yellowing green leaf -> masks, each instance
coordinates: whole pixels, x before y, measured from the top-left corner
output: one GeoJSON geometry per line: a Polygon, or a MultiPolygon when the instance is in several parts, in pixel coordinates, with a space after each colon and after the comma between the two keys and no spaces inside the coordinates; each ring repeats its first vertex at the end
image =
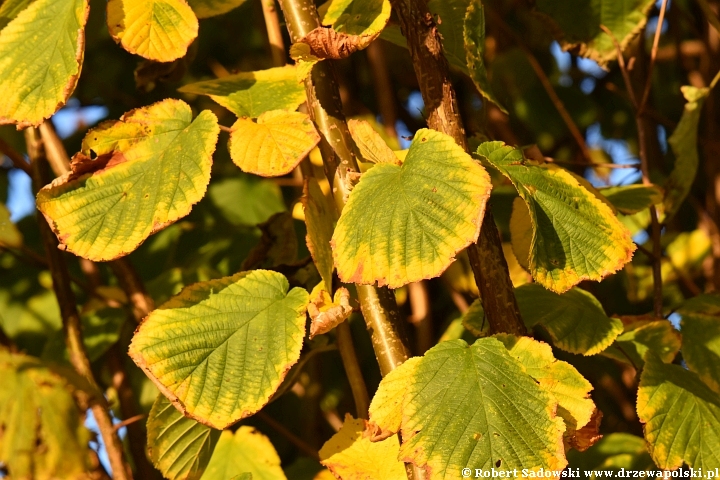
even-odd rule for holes
{"type": "Polygon", "coordinates": [[[193,121],[191,108],[180,100],[168,99],[150,106],[128,112],[118,121],[109,121],[88,132],[83,142],[82,151],[73,157],[70,172],[42,189],[37,196],[37,204],[57,235],[63,247],[79,256],[97,261],[111,260],[132,252],[149,236],[188,214],[194,204],[202,198],[209,182],[211,163],[219,131],[216,117],[210,111],[203,111],[193,121]]]}
{"type": "Polygon", "coordinates": [[[288,370],[298,360],[305,331],[307,291],[296,287],[288,292],[289,284],[283,275],[272,271],[257,270],[250,272],[242,272],[233,276],[192,285],[150,314],[137,330],[130,346],[129,354],[173,404],[188,416],[211,427],[222,429],[256,412],[264,406],[283,380],[288,370]]]}
{"type": "Polygon", "coordinates": [[[186,0],[196,15],[200,19],[220,15],[228,12],[244,4],[248,0],[186,0]]]}
{"type": "Polygon", "coordinates": [[[164,395],[159,394],[150,411],[147,423],[148,439],[148,455],[155,466],[168,480],[197,480],[201,478],[210,460],[221,433],[184,416],[181,412],[176,409],[164,395]]]}
{"type": "Polygon", "coordinates": [[[678,365],[666,364],[653,354],[649,353],[641,376],[637,401],[637,412],[640,420],[644,425],[645,436],[651,455],[657,466],[663,469],[674,470],[685,464],[696,469],[701,468],[705,471],[716,468],[720,463],[720,397],[699,379],[697,374],[688,371],[678,365]]]}
{"type": "Polygon", "coordinates": [[[374,440],[386,438],[400,431],[403,417],[404,400],[408,386],[414,379],[421,357],[412,357],[386,375],[381,382],[382,387],[378,389],[373,398],[369,410],[369,429],[374,440]]]}
{"type": "Polygon", "coordinates": [[[617,58],[617,52],[611,37],[600,29],[601,24],[611,31],[624,50],[636,35],[640,33],[647,21],[647,14],[654,2],[653,0],[600,0],[579,3],[571,0],[537,0],[537,10],[543,14],[544,19],[549,19],[557,37],[564,49],[577,48],[581,56],[593,59],[603,66],[617,58]]]}
{"type": "Polygon", "coordinates": [[[202,478],[204,480],[238,479],[247,480],[287,480],[280,466],[280,459],[271,442],[266,436],[249,426],[241,426],[234,434],[228,430],[222,433],[206,471],[202,478]]]}
{"type": "Polygon", "coordinates": [[[708,88],[700,88],[689,86],[682,86],[681,90],[687,101],[681,119],[673,133],[669,138],[668,142],[676,158],[674,167],[664,185],[665,193],[664,203],[666,220],[675,214],[688,194],[697,173],[699,162],[697,145],[698,129],[702,107],[710,91],[708,88]]]}
{"type": "Polygon", "coordinates": [[[604,188],[599,190],[619,212],[628,215],[632,215],[648,208],[652,205],[658,204],[662,202],[663,192],[660,188],[654,185],[638,185],[630,185],[604,188]]]}
{"type": "Polygon", "coordinates": [[[297,79],[297,68],[293,66],[286,66],[252,72],[244,72],[216,79],[186,85],[179,89],[180,92],[210,96],[215,101],[240,117],[258,118],[262,113],[274,110],[295,110],[306,100],[304,84],[297,79]]]}
{"type": "Polygon", "coordinates": [[[347,283],[387,285],[394,288],[419,280],[438,276],[453,262],[455,255],[477,239],[490,189],[490,181],[487,172],[456,144],[451,137],[432,130],[421,129],[416,134],[407,156],[402,166],[385,163],[376,165],[363,175],[351,193],[339,220],[332,239],[334,260],[340,279],[347,283]]]}
{"type": "Polygon", "coordinates": [[[518,360],[525,368],[528,374],[536,380],[540,386],[552,395],[558,402],[558,414],[566,423],[566,434],[573,433],[587,425],[591,419],[595,406],[590,397],[590,392],[594,387],[569,363],[555,359],[550,346],[545,343],[537,341],[528,337],[517,337],[510,335],[503,334],[494,336],[505,345],[511,356],[518,360]]]}
{"type": "Polygon", "coordinates": [[[683,357],[691,371],[696,372],[703,381],[711,388],[720,394],[720,297],[712,294],[706,294],[694,298],[685,303],[678,309],[678,313],[682,316],[681,329],[683,336],[683,357]]]}
{"type": "Polygon", "coordinates": [[[616,217],[610,207],[589,191],[569,172],[553,164],[539,164],[524,158],[521,151],[498,142],[485,142],[478,147],[477,153],[511,180],[527,205],[534,230],[530,250],[529,269],[534,279],[547,288],[558,293],[564,292],[583,280],[600,280],[622,268],[632,257],[635,246],[628,231],[616,217]]]}
{"type": "MultiPolygon", "coordinates": [[[[402,398],[400,459],[414,464],[428,472],[430,478],[458,478],[462,468],[490,470],[491,468],[536,470],[540,468],[561,470],[566,464],[562,442],[563,421],[555,416],[556,400],[537,384],[520,363],[510,356],[504,345],[493,337],[479,339],[471,347],[461,340],[444,341],[431,349],[388,386],[386,382],[390,375],[383,379],[376,395],[397,398],[402,392],[402,386],[395,384],[398,380],[405,379],[402,398]]],[[[393,429],[396,425],[397,414],[386,416],[391,421],[380,427],[393,429]]],[[[371,419],[376,420],[371,407],[371,419]]]]}
{"type": "Polygon", "coordinates": [[[15,225],[10,219],[10,213],[7,209],[4,204],[0,203],[0,246],[19,248],[23,243],[23,237],[22,235],[15,225]]]}
{"type": "Polygon", "coordinates": [[[197,36],[199,27],[197,18],[186,0],[109,0],[107,6],[107,20],[108,28],[114,40],[122,45],[127,51],[158,62],[170,62],[184,56],[189,46],[197,36]]]}
{"type": "Polygon", "coordinates": [[[462,319],[462,323],[465,328],[474,335],[478,337],[484,336],[489,333],[489,322],[487,321],[481,299],[476,299],[470,306],[467,311],[463,313],[462,319]]]}
{"type": "Polygon", "coordinates": [[[72,385],[35,358],[20,354],[12,354],[0,348],[0,377],[3,383],[0,392],[0,462],[7,470],[9,478],[23,480],[50,480],[59,478],[71,480],[84,480],[89,466],[88,443],[91,434],[83,425],[83,418],[72,396],[72,385]]]}
{"type": "Polygon", "coordinates": [[[309,177],[305,182],[302,200],[307,230],[306,243],[321,277],[326,285],[332,285],[332,273],[334,269],[330,245],[337,213],[335,209],[326,198],[315,178],[309,177]]]}
{"type": "Polygon", "coordinates": [[[346,415],[342,428],[324,444],[319,453],[321,463],[329,469],[335,476],[344,480],[407,480],[404,463],[398,461],[399,447],[398,437],[394,435],[381,441],[373,442],[364,435],[365,429],[365,421],[361,419],[354,419],[351,415],[346,415]]]}
{"type": "Polygon", "coordinates": [[[293,170],[300,162],[318,143],[320,138],[313,124],[307,115],[303,113],[279,110],[262,113],[255,122],[249,119],[241,118],[236,121],[232,128],[228,147],[233,162],[246,172],[268,177],[285,175],[293,170]]]}
{"type": "Polygon", "coordinates": [[[644,356],[650,350],[660,357],[663,362],[672,362],[681,347],[681,336],[667,319],[635,319],[631,317],[623,317],[624,331],[611,346],[602,352],[602,354],[623,362],[631,363],[637,367],[642,367],[644,363],[644,356]]]}
{"type": "Polygon", "coordinates": [[[513,200],[511,217],[510,218],[510,225],[511,244],[513,252],[519,263],[522,267],[529,270],[529,262],[533,239],[533,224],[528,207],[521,197],[518,197],[513,200]]]}
{"type": "Polygon", "coordinates": [[[23,10],[27,8],[34,0],[5,0],[0,6],[0,30],[19,14],[23,10]]]}
{"type": "Polygon", "coordinates": [[[16,15],[0,32],[0,120],[0,124],[14,123],[21,127],[40,124],[62,107],[73,92],[79,77],[84,54],[85,36],[84,28],[89,10],[88,0],[36,0],[29,4],[17,5],[12,14],[16,15]]]}
{"type": "Polygon", "coordinates": [[[599,301],[589,293],[579,288],[575,288],[561,295],[549,291],[537,284],[528,284],[517,288],[515,292],[522,317],[528,327],[539,325],[548,332],[557,347],[575,354],[593,355],[603,351],[623,332],[623,324],[619,319],[607,317],[599,301]]]}
{"type": "Polygon", "coordinates": [[[359,149],[362,157],[365,161],[373,163],[389,163],[398,165],[402,164],[392,150],[375,130],[368,121],[351,119],[348,124],[351,134],[359,149]]]}

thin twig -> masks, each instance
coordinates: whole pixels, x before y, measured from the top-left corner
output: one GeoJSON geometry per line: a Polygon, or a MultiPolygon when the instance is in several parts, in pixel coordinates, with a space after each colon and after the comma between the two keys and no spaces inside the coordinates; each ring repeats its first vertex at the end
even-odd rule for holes
{"type": "Polygon", "coordinates": [[[25,172],[28,176],[32,176],[31,166],[27,163],[22,155],[14,149],[2,139],[0,137],[0,152],[9,158],[13,164],[14,167],[19,169],[25,172]]]}
{"type": "Polygon", "coordinates": [[[616,49],[618,58],[618,62],[627,90],[628,95],[633,106],[637,110],[638,106],[634,91],[631,87],[632,83],[629,76],[629,73],[626,66],[622,52],[622,49],[617,39],[612,32],[612,31],[605,26],[601,24],[600,27],[611,39],[616,49]]]}
{"type": "Polygon", "coordinates": [[[637,115],[642,115],[648,99],[651,88],[653,70],[656,59],[659,40],[666,11],[668,0],[663,0],[660,11],[657,24],[653,43],[651,51],[650,62],[648,67],[647,76],[642,98],[637,110],[637,115]]]}
{"type": "Polygon", "coordinates": [[[707,1],[708,0],[697,0],[697,1],[708,21],[710,25],[712,25],[716,31],[720,34],[720,21],[711,8],[707,1]]]}
{"type": "Polygon", "coordinates": [[[114,429],[117,431],[124,427],[126,427],[141,420],[147,416],[146,414],[137,414],[118,423],[114,424],[114,429]]]}
{"type": "Polygon", "coordinates": [[[51,122],[47,120],[40,125],[39,129],[45,148],[47,159],[55,175],[59,177],[70,171],[70,159],[66,151],[51,122]]]}
{"type": "Polygon", "coordinates": [[[369,405],[370,402],[367,389],[353,343],[352,335],[348,321],[346,320],[337,325],[335,329],[338,347],[344,367],[351,389],[356,408],[357,418],[368,419],[369,405]]]}
{"type": "Polygon", "coordinates": [[[273,61],[273,66],[278,67],[285,65],[285,47],[277,11],[275,0],[260,0],[261,2],[267,33],[273,61]]]}
{"type": "Polygon", "coordinates": [[[279,433],[304,453],[312,458],[319,460],[319,455],[317,450],[312,447],[299,437],[286,428],[286,427],[266,413],[261,411],[255,414],[255,416],[262,420],[279,433]]]}
{"type": "Polygon", "coordinates": [[[147,292],[141,278],[133,266],[128,258],[123,258],[112,261],[108,264],[117,278],[121,287],[130,301],[132,307],[134,319],[139,323],[154,309],[154,302],[147,292]]]}
{"type": "Polygon", "coordinates": [[[582,166],[590,168],[596,168],[619,169],[635,169],[639,170],[642,165],[638,163],[628,164],[600,163],[591,163],[568,161],[561,161],[547,157],[543,158],[549,163],[563,164],[575,166],[582,166]]]}

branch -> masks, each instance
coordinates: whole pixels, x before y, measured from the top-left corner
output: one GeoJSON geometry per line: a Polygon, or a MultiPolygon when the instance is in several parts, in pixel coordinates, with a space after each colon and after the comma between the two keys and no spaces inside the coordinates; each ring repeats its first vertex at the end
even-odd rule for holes
{"type": "Polygon", "coordinates": [[[283,39],[279,20],[276,8],[275,0],[260,0],[261,2],[263,13],[273,61],[273,66],[278,67],[284,66],[286,63],[285,45],[283,39]]]}
{"type": "Polygon", "coordinates": [[[28,176],[32,177],[32,171],[31,166],[27,163],[22,155],[14,149],[2,139],[0,137],[0,152],[9,158],[13,164],[14,167],[19,169],[25,172],[28,176]]]}
{"type": "Polygon", "coordinates": [[[154,308],[154,302],[147,292],[139,275],[130,262],[128,258],[122,258],[108,263],[117,279],[122,289],[125,293],[130,301],[132,308],[134,318],[139,324],[154,308]]]}
{"type": "Polygon", "coordinates": [[[668,0],[663,0],[660,11],[654,37],[653,45],[651,51],[650,63],[648,69],[647,76],[642,99],[637,109],[637,115],[639,116],[643,114],[649,95],[651,89],[652,73],[656,59],[659,40],[666,11],[668,0]]]}
{"type": "MultiPolygon", "coordinates": [[[[53,288],[59,304],[70,361],[76,371],[88,381],[91,386],[100,391],[92,372],[90,363],[83,343],[80,317],[76,307],[76,302],[65,258],[59,249],[57,239],[42,215],[37,215],[40,230],[52,278],[53,288]]],[[[122,445],[114,429],[107,405],[103,396],[92,401],[91,409],[106,447],[115,480],[132,480],[132,473],[124,458],[122,445]]],[[[44,145],[36,129],[31,127],[25,131],[28,152],[32,162],[34,186],[36,191],[47,182],[48,176],[44,145]]]]}
{"type": "Polygon", "coordinates": [[[708,21],[720,35],[720,21],[711,8],[707,1],[708,0],[697,0],[697,1],[708,21]]]}
{"type": "MultiPolygon", "coordinates": [[[[448,63],[442,52],[441,40],[432,16],[425,2],[420,0],[391,0],[392,7],[399,19],[402,31],[407,41],[422,95],[428,113],[427,122],[429,127],[453,137],[458,145],[469,151],[454,89],[450,80],[448,63]]],[[[467,249],[472,269],[482,297],[492,331],[524,335],[528,332],[521,318],[507,264],[502,248],[502,241],[493,217],[491,207],[488,203],[477,243],[467,249]]]]}
{"type": "Polygon", "coordinates": [[[357,418],[368,419],[369,405],[369,399],[368,392],[360,367],[353,343],[351,330],[348,319],[335,326],[337,344],[348,379],[356,406],[357,418]]]}
{"type": "Polygon", "coordinates": [[[261,411],[255,414],[255,416],[262,420],[293,444],[306,455],[319,461],[319,456],[318,451],[310,446],[306,442],[286,428],[286,427],[263,411],[261,411]]]}

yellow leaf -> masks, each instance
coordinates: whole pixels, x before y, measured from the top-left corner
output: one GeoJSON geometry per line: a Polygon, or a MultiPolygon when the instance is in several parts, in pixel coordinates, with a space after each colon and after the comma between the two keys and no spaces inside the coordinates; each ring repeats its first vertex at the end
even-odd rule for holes
{"type": "Polygon", "coordinates": [[[401,163],[399,159],[382,138],[373,128],[369,121],[350,119],[348,124],[351,134],[357,145],[364,160],[368,162],[377,163],[390,163],[400,165],[401,163]]]}
{"type": "Polygon", "coordinates": [[[310,340],[317,335],[326,333],[347,319],[351,314],[353,310],[349,303],[350,297],[349,291],[345,288],[341,287],[337,290],[332,298],[326,290],[325,283],[321,282],[313,289],[308,306],[308,313],[311,319],[310,332],[310,340]]]}
{"type": "Polygon", "coordinates": [[[414,376],[421,357],[414,357],[407,360],[401,365],[384,377],[382,382],[383,388],[378,390],[372,400],[369,410],[369,430],[374,440],[381,440],[400,431],[402,416],[403,400],[408,387],[414,376]]]}

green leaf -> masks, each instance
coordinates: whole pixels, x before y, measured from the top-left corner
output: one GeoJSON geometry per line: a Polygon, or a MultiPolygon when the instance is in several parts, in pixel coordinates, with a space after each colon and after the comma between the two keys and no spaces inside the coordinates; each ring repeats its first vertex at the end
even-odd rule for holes
{"type": "Polygon", "coordinates": [[[215,101],[240,117],[258,118],[264,112],[275,110],[295,110],[306,100],[304,84],[297,77],[297,68],[293,66],[286,66],[252,72],[244,72],[212,80],[186,85],[179,89],[180,92],[210,96],[215,101]]]}
{"type": "Polygon", "coordinates": [[[186,415],[214,428],[222,429],[256,412],[265,405],[282,381],[290,367],[298,361],[305,331],[306,308],[309,294],[301,288],[294,288],[288,293],[289,283],[283,275],[272,271],[256,270],[251,272],[242,272],[233,276],[192,285],[150,314],[137,330],[130,346],[129,354],[172,402],[186,415]]]}
{"type": "Polygon", "coordinates": [[[663,192],[660,188],[654,185],[631,185],[603,188],[598,191],[620,212],[627,215],[631,215],[637,213],[662,202],[663,192]]]}
{"type": "Polygon", "coordinates": [[[477,239],[490,189],[490,181],[487,172],[456,144],[452,138],[433,130],[421,129],[416,134],[406,159],[401,166],[385,163],[376,165],[363,175],[351,193],[339,220],[332,239],[334,260],[340,279],[345,283],[378,284],[394,288],[419,280],[438,276],[454,261],[455,255],[477,239]]]}
{"type": "Polygon", "coordinates": [[[209,464],[202,479],[207,480],[235,479],[237,475],[241,479],[266,480],[285,480],[286,478],[280,466],[280,459],[269,439],[264,435],[253,428],[248,426],[241,426],[234,434],[228,430],[222,433],[209,464]]]}
{"type": "MultiPolygon", "coordinates": [[[[88,358],[92,363],[97,360],[112,346],[118,341],[121,329],[127,318],[127,312],[121,308],[104,308],[97,311],[83,312],[81,317],[83,340],[88,358]]],[[[48,361],[57,361],[61,359],[70,360],[66,349],[64,332],[60,330],[51,335],[43,350],[42,358],[48,361]]]]}
{"type": "Polygon", "coordinates": [[[591,294],[579,288],[575,288],[561,295],[549,291],[537,284],[527,284],[516,288],[515,293],[523,320],[529,328],[539,325],[549,333],[555,346],[572,353],[587,355],[594,355],[606,349],[623,331],[623,324],[619,319],[607,317],[599,301],[591,294]]]}
{"type": "Polygon", "coordinates": [[[385,142],[379,133],[375,131],[371,124],[364,120],[350,119],[348,123],[349,130],[360,152],[362,159],[367,162],[376,163],[387,163],[399,165],[401,164],[400,160],[385,142]]]}
{"type": "Polygon", "coordinates": [[[682,316],[681,329],[683,336],[683,343],[682,352],[689,369],[694,372],[712,389],[720,394],[720,296],[711,294],[697,296],[684,304],[676,311],[682,316]]]}
{"type": "Polygon", "coordinates": [[[59,478],[71,480],[85,479],[90,460],[88,445],[90,433],[83,425],[83,417],[72,396],[73,385],[35,358],[20,354],[12,354],[0,348],[0,377],[3,383],[0,391],[0,463],[6,468],[10,478],[17,479],[50,480],[59,478]]]}
{"type": "Polygon", "coordinates": [[[222,431],[210,428],[184,416],[164,395],[159,394],[150,411],[147,423],[147,432],[148,455],[157,469],[169,480],[197,480],[201,478],[210,460],[222,431]]]}
{"type": "Polygon", "coordinates": [[[651,0],[583,0],[579,2],[572,0],[538,0],[535,5],[545,19],[549,19],[554,32],[564,49],[576,49],[581,56],[595,60],[602,66],[617,58],[617,51],[611,37],[602,31],[601,24],[608,28],[624,50],[636,35],[640,33],[647,21],[647,13],[655,2],[651,0]]]}
{"type": "Polygon", "coordinates": [[[685,464],[694,468],[713,469],[720,465],[720,397],[699,379],[697,374],[688,371],[680,366],[663,363],[656,355],[649,353],[646,357],[638,391],[637,410],[640,421],[644,424],[645,435],[652,458],[660,468],[674,470],[685,464]]]}
{"type": "Polygon", "coordinates": [[[634,319],[630,317],[623,317],[624,331],[611,346],[601,353],[622,362],[630,363],[639,368],[644,365],[644,356],[648,351],[652,351],[661,358],[663,362],[672,362],[680,349],[682,338],[668,320],[646,319],[634,319]]]}
{"type": "Polygon", "coordinates": [[[473,0],[428,0],[428,8],[439,20],[437,27],[442,39],[443,52],[450,65],[464,73],[469,74],[466,49],[464,36],[471,34],[471,31],[465,32],[465,20],[468,8],[473,0]]]}
{"type": "Polygon", "coordinates": [[[208,196],[212,202],[229,222],[236,225],[253,226],[265,222],[273,215],[286,210],[281,191],[277,184],[271,181],[257,178],[251,175],[242,174],[238,177],[225,179],[211,183],[208,196]]]}
{"type": "Polygon", "coordinates": [[[187,0],[189,5],[196,14],[197,18],[201,19],[219,15],[226,13],[244,4],[248,0],[187,0]]]}
{"type": "Polygon", "coordinates": [[[71,165],[72,171],[39,191],[36,203],[58,236],[62,247],[82,257],[96,261],[107,261],[126,255],[134,250],[149,236],[188,214],[194,204],[202,198],[209,182],[212,159],[219,131],[216,117],[209,111],[203,111],[193,121],[191,108],[181,100],[167,99],[155,104],[128,112],[118,121],[109,121],[88,132],[83,142],[82,151],[74,156],[71,165]]]}
{"type": "Polygon", "coordinates": [[[332,273],[334,269],[332,254],[330,243],[337,214],[335,208],[324,195],[317,181],[313,177],[309,177],[305,180],[303,195],[301,199],[304,211],[307,230],[306,243],[314,262],[325,285],[332,285],[332,273]]]}
{"type": "Polygon", "coordinates": [[[10,213],[4,204],[0,202],[0,246],[18,248],[22,246],[23,242],[23,237],[21,233],[10,219],[10,213]]]}
{"type": "Polygon", "coordinates": [[[477,337],[487,336],[489,332],[489,322],[487,321],[481,299],[475,299],[467,311],[463,313],[462,320],[462,325],[470,332],[477,337]]]}
{"type": "Polygon", "coordinates": [[[272,110],[259,115],[257,122],[243,118],[238,119],[232,127],[228,147],[233,162],[245,172],[267,177],[281,176],[291,172],[309,153],[319,143],[320,137],[307,114],[282,110],[272,110]]]}
{"type": "Polygon", "coordinates": [[[398,437],[394,435],[377,442],[372,442],[369,437],[364,436],[365,428],[365,421],[361,419],[355,419],[347,413],[341,429],[327,441],[319,452],[321,463],[325,466],[338,478],[345,480],[367,480],[371,479],[394,480],[406,480],[407,476],[403,462],[397,460],[400,447],[398,437]]]}
{"type": "Polygon", "coordinates": [[[687,101],[681,119],[673,133],[669,138],[668,142],[676,158],[673,169],[664,185],[665,193],[664,203],[665,211],[665,221],[669,220],[677,211],[689,193],[697,173],[699,162],[697,145],[698,137],[698,127],[701,115],[702,107],[711,89],[688,86],[682,86],[681,90],[687,101]]]}
{"type": "Polygon", "coordinates": [[[158,62],[171,62],[185,55],[189,46],[197,36],[199,26],[197,18],[186,0],[109,0],[107,6],[107,23],[109,31],[115,41],[127,51],[158,62]]]}
{"type": "Polygon", "coordinates": [[[88,0],[36,0],[31,3],[9,5],[7,15],[16,15],[0,32],[0,116],[0,124],[12,123],[22,127],[40,124],[62,107],[73,92],[79,77],[84,53],[85,35],[84,29],[89,10],[88,0]],[[24,10],[17,12],[25,6],[24,10]]]}
{"type": "MultiPolygon", "coordinates": [[[[647,450],[646,442],[642,438],[626,433],[612,433],[605,436],[597,443],[584,452],[568,451],[569,468],[573,469],[588,470],[598,470],[618,472],[622,469],[633,471],[655,471],[656,468],[647,450]]],[[[589,478],[593,480],[601,477],[593,474],[589,478]]]]}
{"type": "Polygon", "coordinates": [[[394,380],[389,390],[398,393],[390,396],[402,399],[400,415],[376,417],[374,407],[380,404],[373,401],[370,411],[372,421],[382,430],[392,431],[397,429],[397,418],[400,417],[402,439],[400,453],[400,460],[413,463],[429,473],[429,478],[456,478],[462,468],[491,470],[489,468],[536,470],[540,468],[561,470],[566,464],[562,440],[563,420],[555,416],[556,403],[552,396],[540,387],[496,338],[479,338],[471,347],[461,340],[446,341],[435,346],[416,362],[402,364],[382,381],[376,395],[386,395],[388,379],[394,380]],[[398,385],[398,378],[405,379],[404,385],[398,385]]]}
{"type": "Polygon", "coordinates": [[[477,153],[510,179],[527,205],[534,230],[528,262],[530,272],[535,280],[552,291],[562,293],[583,280],[599,280],[621,269],[632,257],[635,246],[628,231],[616,217],[610,207],[600,200],[569,172],[553,164],[539,164],[524,158],[522,152],[499,142],[485,142],[478,147],[477,153]]]}

